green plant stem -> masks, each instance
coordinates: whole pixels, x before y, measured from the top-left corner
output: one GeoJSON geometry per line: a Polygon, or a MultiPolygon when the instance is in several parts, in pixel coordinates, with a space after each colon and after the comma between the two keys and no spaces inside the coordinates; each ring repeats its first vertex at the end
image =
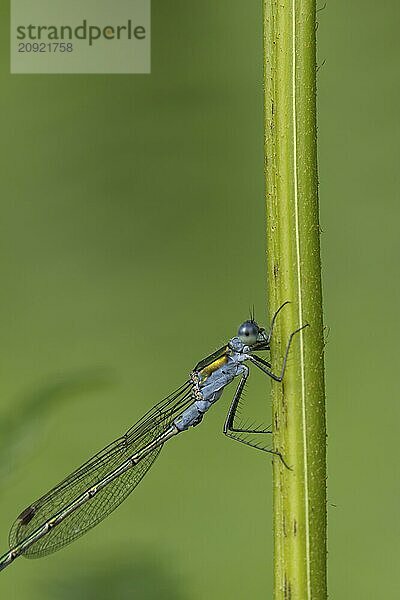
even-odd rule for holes
{"type": "Polygon", "coordinates": [[[274,600],[321,600],[327,597],[326,580],[326,441],[323,358],[323,330],[317,181],[316,122],[316,5],[312,0],[264,0],[265,131],[266,183],[269,306],[271,314],[286,300],[291,302],[279,315],[271,349],[274,369],[278,371],[289,335],[302,324],[311,324],[294,337],[283,385],[273,384],[272,399],[273,405],[274,447],[281,452],[291,469],[286,468],[279,458],[274,458],[273,474],[274,512],[274,600]]]}

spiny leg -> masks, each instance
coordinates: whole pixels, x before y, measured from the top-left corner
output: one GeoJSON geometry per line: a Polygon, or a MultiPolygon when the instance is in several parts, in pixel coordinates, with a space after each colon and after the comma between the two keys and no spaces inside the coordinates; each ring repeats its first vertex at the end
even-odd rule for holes
{"type": "Polygon", "coordinates": [[[290,303],[290,301],[286,301],[277,309],[273,316],[271,321],[270,328],[267,338],[267,343],[268,347],[272,338],[273,330],[275,323],[277,317],[280,312],[286,305],[290,303]]]}
{"type": "Polygon", "coordinates": [[[266,361],[260,357],[254,354],[249,357],[252,363],[274,380],[278,382],[282,382],[284,375],[286,367],[289,352],[292,340],[294,336],[304,328],[309,326],[309,324],[306,324],[291,333],[288,341],[283,361],[280,376],[273,373],[271,369],[271,364],[266,361]]]}
{"type": "Polygon", "coordinates": [[[239,383],[236,390],[227,415],[224,425],[223,433],[229,436],[229,432],[236,433],[265,433],[270,434],[273,432],[268,429],[250,429],[238,428],[234,427],[234,422],[236,414],[237,409],[249,374],[249,369],[243,365],[246,369],[243,374],[239,383]]]}
{"type": "Polygon", "coordinates": [[[264,429],[263,430],[243,429],[234,427],[234,421],[239,402],[249,374],[249,370],[246,366],[246,370],[244,371],[236,390],[232,401],[224,424],[223,433],[228,437],[234,440],[259,450],[273,454],[279,457],[285,466],[289,468],[280,452],[278,451],[262,447],[248,439],[243,439],[235,434],[246,433],[253,434],[258,433],[271,434],[272,431],[264,429]]]}

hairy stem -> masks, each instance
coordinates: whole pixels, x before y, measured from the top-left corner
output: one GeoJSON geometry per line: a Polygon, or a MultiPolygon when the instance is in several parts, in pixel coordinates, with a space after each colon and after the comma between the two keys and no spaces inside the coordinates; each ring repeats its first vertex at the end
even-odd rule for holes
{"type": "Polygon", "coordinates": [[[310,327],[302,330],[294,337],[283,385],[273,384],[272,396],[275,449],[281,452],[291,471],[278,459],[274,458],[274,600],[322,600],[327,597],[326,578],[326,441],[323,354],[323,330],[317,181],[316,120],[316,6],[313,0],[264,0],[265,161],[266,185],[269,305],[271,313],[285,301],[290,301],[279,316],[272,344],[273,364],[277,368],[290,333],[303,324],[309,323],[310,327]]]}

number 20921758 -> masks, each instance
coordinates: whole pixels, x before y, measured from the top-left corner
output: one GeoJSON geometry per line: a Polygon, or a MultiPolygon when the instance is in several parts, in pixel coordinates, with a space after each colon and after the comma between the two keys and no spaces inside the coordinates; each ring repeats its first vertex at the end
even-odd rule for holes
{"type": "Polygon", "coordinates": [[[59,53],[72,52],[73,50],[73,44],[64,42],[47,42],[49,43],[41,42],[19,42],[18,45],[18,52],[35,53],[46,53],[61,52],[59,53]]]}

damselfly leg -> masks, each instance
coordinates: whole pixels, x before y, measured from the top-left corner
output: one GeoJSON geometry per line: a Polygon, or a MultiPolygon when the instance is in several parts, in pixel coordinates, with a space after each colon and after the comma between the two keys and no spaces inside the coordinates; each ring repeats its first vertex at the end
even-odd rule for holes
{"type": "Polygon", "coordinates": [[[249,371],[243,374],[235,393],[234,397],[232,401],[224,424],[223,433],[228,437],[236,441],[254,448],[258,450],[272,454],[279,457],[283,464],[290,470],[281,453],[277,450],[272,449],[266,445],[262,445],[261,442],[254,442],[249,436],[253,434],[272,434],[271,429],[262,429],[240,428],[235,427],[234,422],[240,399],[248,377],[249,371]]]}
{"type": "Polygon", "coordinates": [[[293,332],[291,334],[288,341],[283,361],[280,375],[273,374],[271,364],[266,361],[260,357],[254,354],[249,357],[250,361],[257,367],[275,381],[282,382],[284,375],[286,367],[289,352],[292,340],[295,335],[305,328],[310,325],[307,323],[293,332]]]}
{"type": "Polygon", "coordinates": [[[277,309],[273,316],[271,321],[270,328],[267,338],[267,345],[269,346],[271,340],[276,319],[278,315],[283,308],[290,303],[290,301],[286,301],[277,309]]]}
{"type": "MultiPolygon", "coordinates": [[[[286,463],[282,455],[278,450],[274,450],[254,441],[248,437],[243,437],[243,434],[272,434],[272,430],[268,429],[256,429],[235,427],[234,423],[237,411],[244,388],[249,375],[248,367],[244,372],[238,385],[232,401],[224,424],[223,433],[230,438],[259,450],[279,456],[285,466],[290,468],[286,463]]],[[[280,374],[276,375],[272,370],[272,365],[257,355],[250,355],[251,362],[275,381],[280,382],[283,380],[290,348],[294,336],[309,325],[307,324],[292,332],[290,336],[287,345],[280,374]]],[[[285,304],[275,313],[274,318],[285,304]]],[[[272,325],[271,328],[269,336],[272,334],[272,325]]]]}

